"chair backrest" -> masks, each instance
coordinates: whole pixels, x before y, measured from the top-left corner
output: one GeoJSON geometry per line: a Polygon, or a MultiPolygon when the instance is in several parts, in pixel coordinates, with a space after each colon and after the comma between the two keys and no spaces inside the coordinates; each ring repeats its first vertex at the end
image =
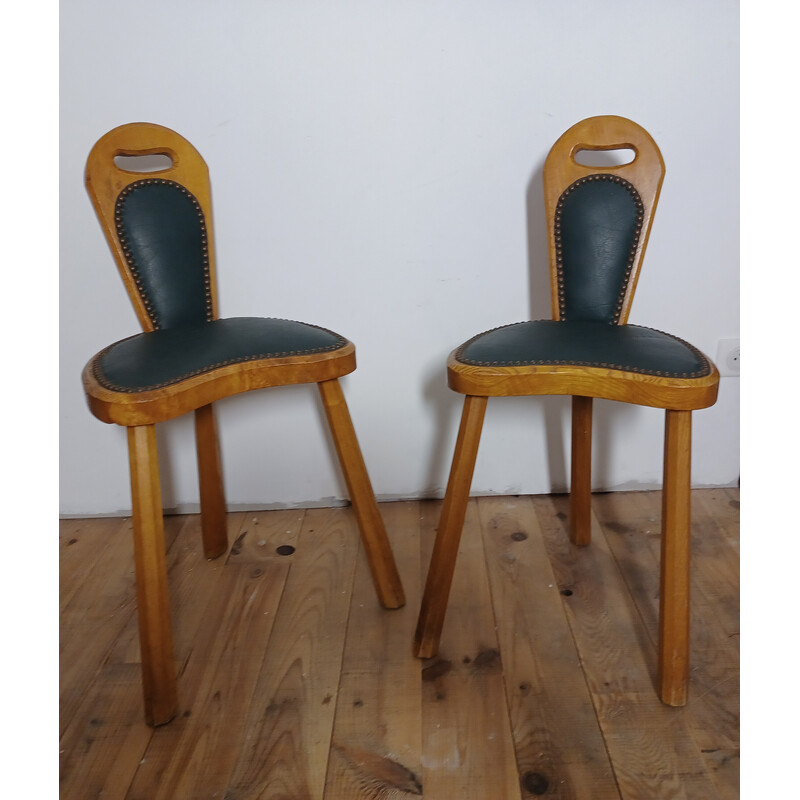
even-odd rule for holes
{"type": "Polygon", "coordinates": [[[545,162],[543,174],[550,260],[553,318],[557,320],[591,320],[622,324],[627,321],[665,170],[661,153],[651,136],[636,123],[620,116],[598,116],[583,120],[566,131],[552,147],[545,162]],[[632,150],[635,155],[629,163],[611,166],[586,166],[575,159],[583,151],[606,151],[619,149],[632,150]]]}
{"type": "Polygon", "coordinates": [[[207,166],[198,152],[187,140],[168,128],[150,123],[130,123],[111,130],[94,145],[87,160],[85,179],[87,189],[143,329],[147,331],[209,321],[217,317],[216,280],[209,176],[207,166]],[[155,161],[158,168],[149,170],[155,161]]]}

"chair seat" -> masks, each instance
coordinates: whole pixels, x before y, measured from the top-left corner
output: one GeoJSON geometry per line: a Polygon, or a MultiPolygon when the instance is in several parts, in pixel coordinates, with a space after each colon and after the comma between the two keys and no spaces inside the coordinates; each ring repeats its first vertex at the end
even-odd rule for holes
{"type": "Polygon", "coordinates": [[[95,356],[84,369],[84,384],[93,413],[104,421],[127,425],[147,424],[176,416],[225,396],[262,387],[333,379],[355,370],[354,346],[347,339],[329,330],[313,325],[282,319],[241,317],[224,319],[138,334],[110,345],[95,356]]]}
{"type": "Polygon", "coordinates": [[[701,408],[713,403],[712,390],[717,381],[716,369],[700,351],[677,337],[638,325],[616,325],[603,322],[538,320],[516,323],[481,333],[463,344],[451,354],[448,371],[450,387],[465,394],[484,395],[570,394],[600,397],[668,408],[701,408]]]}

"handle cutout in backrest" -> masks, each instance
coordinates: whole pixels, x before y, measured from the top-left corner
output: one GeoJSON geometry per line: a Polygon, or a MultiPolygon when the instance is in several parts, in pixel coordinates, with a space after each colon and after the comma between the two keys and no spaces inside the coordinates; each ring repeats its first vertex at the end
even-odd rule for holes
{"type": "Polygon", "coordinates": [[[152,154],[133,155],[119,154],[114,157],[114,163],[117,168],[125,172],[134,173],[149,173],[160,172],[171,169],[174,164],[173,158],[168,153],[150,153],[152,154]]]}
{"type": "Polygon", "coordinates": [[[631,164],[635,160],[637,153],[632,147],[619,147],[598,149],[579,146],[573,154],[574,161],[580,165],[595,168],[606,168],[631,164]]]}

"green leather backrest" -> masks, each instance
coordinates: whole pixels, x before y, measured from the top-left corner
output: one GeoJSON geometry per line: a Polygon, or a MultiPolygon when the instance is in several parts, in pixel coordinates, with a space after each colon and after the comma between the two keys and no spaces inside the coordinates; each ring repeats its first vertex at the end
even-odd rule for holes
{"type": "Polygon", "coordinates": [[[560,316],[562,320],[604,321],[618,324],[623,299],[630,278],[633,261],[642,227],[643,209],[638,193],[628,181],[612,175],[593,175],[578,180],[565,190],[558,202],[554,221],[556,244],[560,316]]]}
{"type": "Polygon", "coordinates": [[[143,179],[127,186],[116,200],[115,220],[118,235],[139,293],[155,328],[164,329],[211,320],[213,316],[209,271],[208,246],[204,215],[195,197],[177,182],[160,179],[143,179]]]}

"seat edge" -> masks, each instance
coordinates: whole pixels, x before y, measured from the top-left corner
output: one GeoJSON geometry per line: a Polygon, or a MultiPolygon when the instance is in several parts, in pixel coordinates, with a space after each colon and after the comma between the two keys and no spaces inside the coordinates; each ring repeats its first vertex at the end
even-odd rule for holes
{"type": "Polygon", "coordinates": [[[450,354],[447,365],[448,387],[464,395],[488,396],[570,395],[592,397],[673,410],[698,410],[715,404],[718,393],[719,373],[711,361],[709,374],[694,378],[662,377],[616,369],[571,365],[479,366],[465,364],[456,358],[458,348],[450,354]]]}
{"type": "Polygon", "coordinates": [[[168,420],[218,400],[257,389],[277,386],[319,382],[344,376],[356,370],[355,346],[347,339],[345,345],[334,351],[298,356],[277,357],[229,364],[166,386],[148,391],[133,392],[115,391],[100,384],[94,374],[93,365],[99,353],[88,362],[82,373],[82,382],[90,410],[100,421],[127,426],[151,424],[168,420]]]}

